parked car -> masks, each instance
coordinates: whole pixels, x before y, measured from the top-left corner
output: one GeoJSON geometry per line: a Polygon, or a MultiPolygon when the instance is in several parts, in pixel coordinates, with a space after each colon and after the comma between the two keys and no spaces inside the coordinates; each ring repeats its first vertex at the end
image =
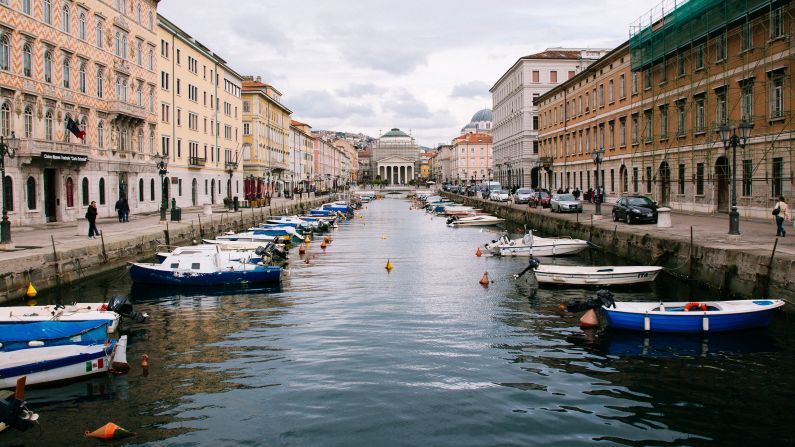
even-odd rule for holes
{"type": "Polygon", "coordinates": [[[515,193],[513,197],[513,202],[517,204],[524,204],[529,202],[530,197],[534,191],[530,188],[519,188],[515,193]]]}
{"type": "Polygon", "coordinates": [[[624,220],[629,224],[644,222],[656,223],[658,218],[657,203],[644,196],[621,196],[614,205],[612,211],[612,216],[614,221],[624,220]]]}
{"type": "Polygon", "coordinates": [[[535,191],[530,197],[528,203],[530,207],[536,207],[540,206],[543,208],[548,208],[550,205],[550,201],[551,197],[550,194],[544,191],[535,191]]]}
{"type": "Polygon", "coordinates": [[[550,208],[552,212],[574,212],[581,213],[583,210],[581,202],[575,198],[572,194],[564,193],[566,194],[554,194],[550,200],[550,208]]]}
{"type": "Polygon", "coordinates": [[[510,196],[508,190],[503,189],[501,190],[495,190],[490,193],[489,199],[493,201],[507,202],[509,200],[510,196]]]}

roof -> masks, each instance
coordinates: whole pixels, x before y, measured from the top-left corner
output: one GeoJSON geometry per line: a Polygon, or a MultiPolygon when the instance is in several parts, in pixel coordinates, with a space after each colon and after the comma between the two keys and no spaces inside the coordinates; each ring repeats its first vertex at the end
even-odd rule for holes
{"type": "Polygon", "coordinates": [[[453,139],[454,144],[462,143],[479,144],[491,144],[493,140],[491,135],[483,133],[469,133],[453,139]]]}
{"type": "Polygon", "coordinates": [[[491,109],[486,108],[481,110],[480,110],[473,115],[471,122],[472,123],[483,121],[492,121],[493,114],[491,109]]]}
{"type": "Polygon", "coordinates": [[[574,60],[591,59],[585,56],[584,53],[593,52],[605,52],[611,50],[604,48],[597,48],[593,49],[589,48],[572,49],[558,48],[548,48],[542,52],[536,53],[521,57],[498,79],[490,89],[489,91],[493,93],[496,86],[517,66],[525,60],[574,60]]]}
{"type": "Polygon", "coordinates": [[[296,120],[291,119],[291,123],[289,123],[293,126],[303,126],[312,127],[308,125],[308,124],[300,122],[296,120]]]}
{"type": "Polygon", "coordinates": [[[388,137],[410,137],[409,135],[397,128],[392,128],[390,131],[382,135],[381,138],[388,137]]]}

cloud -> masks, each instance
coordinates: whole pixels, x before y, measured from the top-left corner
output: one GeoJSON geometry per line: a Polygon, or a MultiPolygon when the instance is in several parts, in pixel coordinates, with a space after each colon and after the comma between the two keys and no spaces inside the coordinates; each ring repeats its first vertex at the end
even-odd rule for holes
{"type": "Polygon", "coordinates": [[[377,95],[383,93],[387,90],[372,83],[354,83],[345,88],[335,90],[336,95],[342,97],[359,98],[365,96],[377,95]]]}
{"type": "Polygon", "coordinates": [[[485,82],[475,80],[477,81],[472,81],[462,84],[458,84],[454,86],[450,96],[452,97],[465,98],[475,98],[487,96],[491,96],[489,90],[490,86],[485,82]]]}
{"type": "Polygon", "coordinates": [[[396,97],[383,103],[383,111],[390,114],[396,118],[429,118],[432,114],[427,104],[404,90],[396,97]]]}
{"type": "Polygon", "coordinates": [[[286,102],[293,111],[295,116],[305,117],[305,119],[337,118],[342,119],[352,116],[364,116],[373,115],[374,111],[372,107],[368,105],[358,104],[348,101],[341,101],[327,91],[319,90],[309,90],[285,97],[286,102]]]}

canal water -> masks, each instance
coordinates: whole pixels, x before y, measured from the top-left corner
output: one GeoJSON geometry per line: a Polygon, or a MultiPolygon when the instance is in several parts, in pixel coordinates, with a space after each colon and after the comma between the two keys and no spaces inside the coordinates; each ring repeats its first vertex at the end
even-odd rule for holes
{"type": "MultiPolygon", "coordinates": [[[[130,337],[128,354],[133,370],[128,374],[28,392],[29,404],[41,414],[41,430],[0,435],[0,445],[55,446],[98,445],[82,433],[111,421],[137,434],[113,445],[170,446],[487,446],[496,445],[593,446],[716,446],[783,445],[795,443],[794,323],[783,313],[768,330],[692,337],[666,337],[579,329],[577,316],[559,312],[558,303],[594,293],[586,289],[537,289],[528,279],[513,280],[512,275],[525,267],[527,260],[474,257],[476,247],[499,235],[495,230],[446,227],[444,220],[410,208],[408,201],[388,199],[370,203],[360,217],[341,224],[325,254],[313,242],[308,265],[295,253],[281,288],[240,292],[132,289],[125,270],[83,284],[66,294],[66,301],[103,300],[112,295],[132,293],[137,308],[152,315],[147,324],[125,324],[122,331],[130,337]],[[493,281],[486,289],[477,283],[486,270],[493,281]],[[143,353],[151,360],[147,375],[138,364],[143,353]],[[395,265],[391,274],[384,267],[388,259],[395,265]]],[[[617,300],[708,299],[707,293],[665,276],[649,289],[616,292],[617,300]]],[[[557,262],[592,264],[619,262],[595,250],[557,262]]]]}

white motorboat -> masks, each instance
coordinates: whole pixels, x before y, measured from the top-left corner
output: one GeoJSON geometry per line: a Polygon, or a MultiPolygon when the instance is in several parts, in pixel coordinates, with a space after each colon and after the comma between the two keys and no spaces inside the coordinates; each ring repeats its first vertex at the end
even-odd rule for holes
{"type": "MultiPolygon", "coordinates": [[[[267,248],[271,247],[272,242],[264,243],[234,242],[227,244],[215,244],[209,243],[192,246],[175,247],[172,252],[157,252],[156,257],[159,262],[163,262],[168,256],[191,256],[199,254],[213,254],[218,253],[224,260],[231,261],[241,261],[245,262],[261,257],[254,252],[258,249],[267,248]]],[[[280,244],[275,244],[274,248],[279,250],[285,254],[284,246],[280,244]]]]}
{"type": "Polygon", "coordinates": [[[475,215],[471,216],[456,218],[447,224],[449,226],[453,227],[476,226],[490,226],[497,225],[505,221],[505,219],[500,218],[488,215],[475,215]]]}
{"type": "Polygon", "coordinates": [[[72,322],[100,320],[107,322],[109,333],[114,332],[118,329],[121,316],[127,317],[137,322],[144,322],[149,315],[134,311],[132,305],[126,297],[120,296],[115,296],[106,303],[76,303],[68,305],[62,305],[18,306],[0,307],[0,323],[27,323],[49,321],[59,321],[72,322]]]}
{"type": "Polygon", "coordinates": [[[600,266],[594,267],[586,266],[540,265],[532,270],[539,284],[554,284],[584,286],[586,285],[605,286],[634,285],[653,282],[663,267],[653,266],[600,266]]]}
{"type": "Polygon", "coordinates": [[[589,246],[588,241],[578,239],[566,238],[546,238],[533,235],[531,231],[522,238],[517,240],[509,240],[504,236],[499,240],[491,243],[486,246],[492,253],[504,256],[541,257],[571,255],[578,253],[589,246]]]}

